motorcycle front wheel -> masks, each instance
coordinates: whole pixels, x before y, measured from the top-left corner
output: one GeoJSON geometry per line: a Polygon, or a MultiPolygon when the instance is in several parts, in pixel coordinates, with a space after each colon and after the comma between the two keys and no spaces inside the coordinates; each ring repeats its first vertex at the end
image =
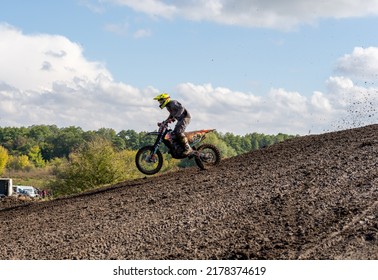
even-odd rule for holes
{"type": "Polygon", "coordinates": [[[145,146],[138,150],[138,151],[135,158],[135,162],[137,167],[139,171],[147,175],[151,175],[155,174],[161,170],[163,163],[163,157],[160,151],[158,149],[155,154],[153,153],[154,147],[152,146],[145,146]]]}

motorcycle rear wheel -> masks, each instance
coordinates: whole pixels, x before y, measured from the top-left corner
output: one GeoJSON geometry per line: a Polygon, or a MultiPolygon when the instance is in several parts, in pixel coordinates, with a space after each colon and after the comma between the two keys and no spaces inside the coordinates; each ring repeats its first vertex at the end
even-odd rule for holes
{"type": "Polygon", "coordinates": [[[163,163],[163,157],[160,151],[158,150],[154,155],[153,153],[154,147],[152,146],[145,146],[138,150],[138,151],[135,158],[135,162],[137,167],[139,171],[147,175],[152,175],[158,173],[162,167],[163,163]]]}
{"type": "Polygon", "coordinates": [[[203,144],[196,149],[199,155],[195,157],[195,161],[198,166],[199,167],[204,170],[207,169],[212,166],[218,165],[221,159],[221,154],[218,148],[215,146],[211,144],[203,144]]]}

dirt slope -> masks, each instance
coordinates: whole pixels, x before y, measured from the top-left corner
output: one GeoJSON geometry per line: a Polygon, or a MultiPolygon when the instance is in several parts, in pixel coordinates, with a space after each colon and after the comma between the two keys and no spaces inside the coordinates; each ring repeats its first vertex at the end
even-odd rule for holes
{"type": "Polygon", "coordinates": [[[0,203],[0,259],[378,259],[378,124],[367,127],[320,135],[301,137],[240,156],[222,161],[219,167],[206,171],[200,171],[196,168],[184,170],[176,173],[122,183],[112,187],[87,194],[48,202],[12,207],[4,200],[0,203]]]}

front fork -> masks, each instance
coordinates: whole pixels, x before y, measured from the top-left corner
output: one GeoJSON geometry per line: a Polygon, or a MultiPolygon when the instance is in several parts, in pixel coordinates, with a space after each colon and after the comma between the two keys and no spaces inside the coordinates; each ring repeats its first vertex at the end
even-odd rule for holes
{"type": "Polygon", "coordinates": [[[156,140],[153,146],[152,152],[150,153],[151,154],[146,156],[146,161],[152,163],[154,163],[156,161],[156,157],[155,157],[162,140],[162,136],[160,134],[159,136],[156,140]]]}

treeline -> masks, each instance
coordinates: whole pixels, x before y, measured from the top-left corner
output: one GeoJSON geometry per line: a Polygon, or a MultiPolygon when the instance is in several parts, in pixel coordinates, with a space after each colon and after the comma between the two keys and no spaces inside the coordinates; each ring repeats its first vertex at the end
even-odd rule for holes
{"type": "Polygon", "coordinates": [[[55,125],[36,125],[28,127],[0,127],[0,145],[7,149],[11,155],[28,155],[33,151],[39,150],[43,159],[47,161],[56,158],[68,157],[70,153],[82,146],[85,142],[89,142],[97,137],[108,140],[112,143],[115,149],[122,150],[132,150],[137,149],[138,145],[143,142],[145,133],[137,133],[132,130],[123,130],[117,134],[114,129],[102,128],[96,131],[84,131],[82,128],[74,126],[59,128],[55,125]]]}
{"type": "MultiPolygon", "coordinates": [[[[28,127],[0,127],[0,145],[8,150],[9,154],[13,156],[26,156],[38,167],[42,166],[44,162],[49,161],[55,158],[68,158],[69,154],[80,148],[83,144],[91,141],[96,138],[104,139],[112,143],[113,147],[118,151],[129,150],[137,150],[142,146],[154,142],[150,137],[145,137],[147,132],[137,132],[133,130],[122,130],[117,133],[114,129],[108,128],[103,128],[96,130],[84,131],[82,128],[74,126],[59,128],[55,125],[35,125],[28,127]]],[[[225,157],[234,156],[274,144],[275,143],[294,137],[294,136],[285,134],[269,135],[254,133],[247,134],[243,136],[227,133],[223,134],[214,132],[209,141],[219,145],[225,157]]]]}
{"type": "MultiPolygon", "coordinates": [[[[110,141],[117,151],[128,150],[137,150],[142,146],[153,142],[151,138],[145,137],[147,132],[137,132],[133,130],[123,130],[117,133],[114,129],[108,128],[102,128],[96,131],[84,131],[82,128],[74,126],[59,128],[55,125],[34,125],[29,127],[0,127],[0,145],[7,149],[10,155],[17,156],[27,155],[36,164],[41,164],[41,161],[49,161],[55,158],[68,158],[69,154],[73,152],[87,142],[89,142],[96,138],[101,138],[110,141]]],[[[211,142],[217,142],[224,151],[227,156],[233,156],[264,147],[293,137],[295,136],[285,134],[269,135],[253,133],[242,136],[229,133],[224,134],[215,132],[211,137],[211,142]]]]}
{"type": "MultiPolygon", "coordinates": [[[[4,174],[10,177],[18,177],[14,180],[19,184],[29,183],[33,180],[33,185],[42,189],[47,189],[56,196],[80,192],[108,184],[112,184],[130,179],[138,178],[143,175],[136,169],[134,161],[136,150],[145,145],[152,145],[155,137],[146,137],[146,132],[137,132],[133,130],[123,130],[117,133],[114,129],[102,128],[96,131],[85,131],[79,127],[71,127],[59,128],[54,125],[35,125],[28,127],[0,127],[0,176],[4,174]]],[[[241,136],[230,133],[223,134],[215,132],[208,135],[204,141],[216,145],[220,150],[223,158],[234,156],[294,137],[286,134],[268,135],[253,133],[241,136]]],[[[162,171],[194,165],[192,160],[175,160],[168,154],[164,154],[164,163],[162,171]]]]}

